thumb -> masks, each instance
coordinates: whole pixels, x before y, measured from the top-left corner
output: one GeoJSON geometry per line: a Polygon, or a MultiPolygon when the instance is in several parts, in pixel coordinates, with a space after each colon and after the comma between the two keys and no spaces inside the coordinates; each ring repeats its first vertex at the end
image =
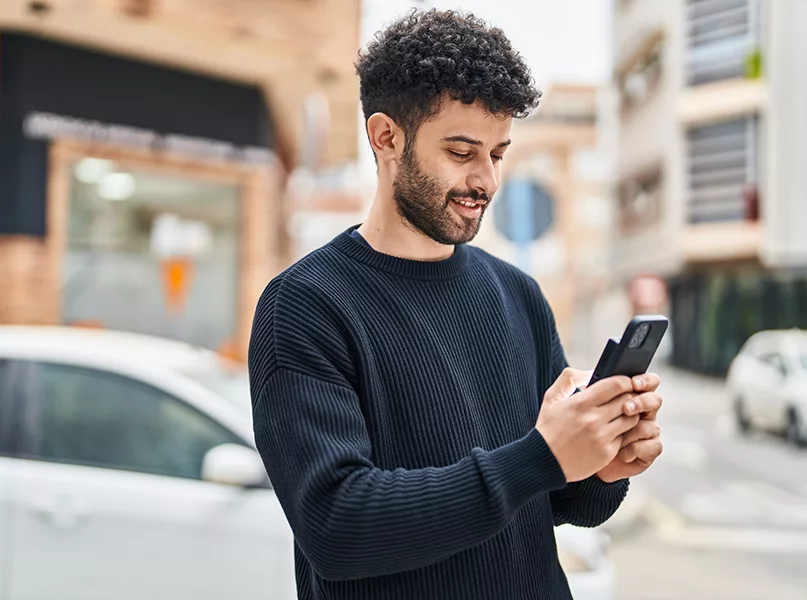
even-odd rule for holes
{"type": "Polygon", "coordinates": [[[551,402],[568,399],[578,388],[585,386],[591,378],[592,372],[574,369],[566,367],[557,379],[545,393],[545,402],[551,402]]]}

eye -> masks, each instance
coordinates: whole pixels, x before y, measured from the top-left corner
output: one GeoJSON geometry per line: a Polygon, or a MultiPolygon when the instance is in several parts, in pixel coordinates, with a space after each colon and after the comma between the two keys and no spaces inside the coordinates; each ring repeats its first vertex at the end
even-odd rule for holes
{"type": "Polygon", "coordinates": [[[504,157],[501,155],[491,155],[491,159],[492,158],[494,162],[498,162],[503,160],[504,157]]]}
{"type": "Polygon", "coordinates": [[[469,153],[461,153],[449,150],[449,153],[456,158],[464,160],[470,158],[471,154],[469,153]]]}

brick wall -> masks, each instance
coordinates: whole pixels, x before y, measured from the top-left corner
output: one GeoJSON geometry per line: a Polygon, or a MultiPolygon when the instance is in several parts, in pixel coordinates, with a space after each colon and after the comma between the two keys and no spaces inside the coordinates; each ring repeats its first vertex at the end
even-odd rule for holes
{"type": "Polygon", "coordinates": [[[0,324],[56,324],[59,310],[51,254],[43,239],[24,236],[0,236],[0,324]]]}

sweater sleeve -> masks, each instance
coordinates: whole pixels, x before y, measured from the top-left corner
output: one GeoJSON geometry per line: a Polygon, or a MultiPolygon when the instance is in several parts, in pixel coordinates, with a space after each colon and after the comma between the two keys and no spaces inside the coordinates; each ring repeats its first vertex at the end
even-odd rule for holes
{"type": "MultiPolygon", "coordinates": [[[[555,525],[568,524],[584,527],[596,527],[608,520],[620,506],[627,494],[630,480],[626,479],[610,483],[603,482],[596,474],[584,480],[567,484],[563,488],[550,492],[550,498],[555,525]]],[[[549,305],[544,298],[543,302],[549,315],[550,331],[552,338],[552,356],[551,381],[554,382],[568,365],[549,305]]]]}
{"type": "Polygon", "coordinates": [[[511,444],[488,451],[477,448],[455,464],[437,468],[384,470],[372,464],[372,449],[357,394],[344,373],[345,359],[343,335],[331,310],[301,290],[281,290],[283,283],[273,281],[257,308],[250,349],[250,376],[253,389],[253,416],[256,444],[300,548],[316,572],[325,579],[342,580],[380,576],[427,566],[488,539],[506,526],[519,508],[537,495],[565,486],[564,474],[538,430],[533,429],[511,444]]]}

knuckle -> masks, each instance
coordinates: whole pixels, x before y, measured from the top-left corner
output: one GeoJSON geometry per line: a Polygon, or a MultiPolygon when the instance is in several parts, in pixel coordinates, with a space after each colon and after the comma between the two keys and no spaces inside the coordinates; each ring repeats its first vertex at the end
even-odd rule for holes
{"type": "Polygon", "coordinates": [[[582,419],[584,428],[587,432],[592,433],[600,433],[599,420],[595,415],[591,413],[587,413],[582,419]]]}
{"type": "Polygon", "coordinates": [[[626,393],[633,392],[634,389],[632,379],[626,376],[619,376],[615,378],[620,390],[626,393]]]}

